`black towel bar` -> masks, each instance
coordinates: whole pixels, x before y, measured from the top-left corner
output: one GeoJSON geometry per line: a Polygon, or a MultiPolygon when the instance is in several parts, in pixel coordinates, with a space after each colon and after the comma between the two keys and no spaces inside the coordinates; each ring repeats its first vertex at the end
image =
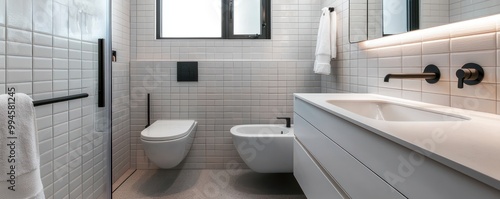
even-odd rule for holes
{"type": "Polygon", "coordinates": [[[46,99],[42,100],[33,101],[34,106],[40,106],[50,104],[67,101],[76,99],[85,98],[89,96],[87,93],[83,93],[81,94],[71,95],[62,97],[58,97],[50,99],[46,99]]]}

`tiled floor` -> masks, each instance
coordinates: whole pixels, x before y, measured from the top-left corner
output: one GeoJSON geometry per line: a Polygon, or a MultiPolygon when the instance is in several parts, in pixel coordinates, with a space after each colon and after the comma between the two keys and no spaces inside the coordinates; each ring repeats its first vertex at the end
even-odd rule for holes
{"type": "Polygon", "coordinates": [[[207,198],[226,199],[304,199],[306,198],[292,174],[261,174],[246,170],[232,171],[234,170],[137,170],[134,174],[121,185],[113,194],[113,198],[118,199],[142,199],[146,198],[165,199],[203,199],[207,198]]]}

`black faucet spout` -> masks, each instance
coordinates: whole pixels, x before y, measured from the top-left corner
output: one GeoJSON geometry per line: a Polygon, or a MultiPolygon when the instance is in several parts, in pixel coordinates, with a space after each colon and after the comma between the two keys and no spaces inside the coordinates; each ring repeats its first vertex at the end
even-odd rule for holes
{"type": "Polygon", "coordinates": [[[399,73],[387,74],[384,78],[384,82],[389,82],[389,80],[393,78],[400,79],[425,79],[428,83],[433,84],[438,82],[440,78],[441,74],[438,67],[434,65],[430,64],[432,65],[429,65],[425,68],[423,73],[409,73],[403,74],[405,73],[399,73]]]}
{"type": "Polygon", "coordinates": [[[387,74],[384,78],[384,82],[389,82],[390,77],[391,79],[392,74],[387,74]]]}
{"type": "Polygon", "coordinates": [[[289,117],[277,117],[277,119],[285,119],[286,121],[286,126],[287,128],[291,128],[291,118],[289,117]]]}

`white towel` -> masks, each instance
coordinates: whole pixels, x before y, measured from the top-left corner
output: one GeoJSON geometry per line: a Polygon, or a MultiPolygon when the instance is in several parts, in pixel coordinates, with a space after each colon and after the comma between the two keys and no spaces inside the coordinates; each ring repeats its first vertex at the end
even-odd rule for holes
{"type": "Polygon", "coordinates": [[[332,58],[336,58],[337,51],[336,46],[336,36],[337,32],[336,21],[336,11],[330,12],[328,7],[322,8],[322,13],[320,21],[317,39],[316,52],[315,51],[316,59],[314,65],[314,72],[318,74],[329,75],[331,71],[331,67],[330,62],[332,58]]]}
{"type": "Polygon", "coordinates": [[[337,16],[336,11],[334,11],[330,13],[330,43],[331,53],[330,51],[331,57],[332,59],[336,59],[337,55],[337,16]]]}
{"type": "Polygon", "coordinates": [[[15,108],[10,104],[13,109],[9,109],[9,101],[14,102],[9,95],[5,94],[0,95],[0,178],[0,198],[6,198],[19,199],[23,198],[36,199],[45,199],[44,192],[40,174],[40,160],[35,112],[31,98],[25,94],[20,93],[13,95],[15,100],[15,108]],[[11,119],[15,122],[13,132],[9,130],[8,126],[11,119]],[[8,113],[8,111],[15,111],[15,117],[8,117],[14,115],[8,113]],[[15,175],[7,175],[10,173],[15,173],[15,175]],[[15,177],[15,182],[10,180],[15,177]],[[10,190],[10,187],[16,191],[10,190]]]}

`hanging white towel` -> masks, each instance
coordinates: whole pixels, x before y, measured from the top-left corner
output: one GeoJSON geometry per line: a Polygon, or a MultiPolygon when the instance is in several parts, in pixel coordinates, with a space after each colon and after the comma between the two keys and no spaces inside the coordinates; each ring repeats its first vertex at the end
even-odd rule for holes
{"type": "Polygon", "coordinates": [[[332,59],[336,59],[337,53],[337,18],[336,11],[334,11],[330,13],[330,43],[331,53],[330,51],[331,57],[332,59]]]}
{"type": "Polygon", "coordinates": [[[314,65],[314,72],[318,74],[329,75],[331,71],[331,67],[330,62],[332,58],[336,58],[337,51],[336,46],[336,32],[337,34],[336,25],[336,11],[330,12],[328,7],[322,8],[322,13],[320,21],[317,39],[316,51],[315,53],[316,57],[314,65]]]}
{"type": "Polygon", "coordinates": [[[15,199],[19,198],[36,199],[45,199],[44,192],[40,174],[40,160],[35,112],[31,98],[25,94],[19,93],[12,96],[5,94],[0,95],[0,131],[0,198],[11,198],[15,199]],[[14,127],[9,129],[9,123],[14,127]]]}

